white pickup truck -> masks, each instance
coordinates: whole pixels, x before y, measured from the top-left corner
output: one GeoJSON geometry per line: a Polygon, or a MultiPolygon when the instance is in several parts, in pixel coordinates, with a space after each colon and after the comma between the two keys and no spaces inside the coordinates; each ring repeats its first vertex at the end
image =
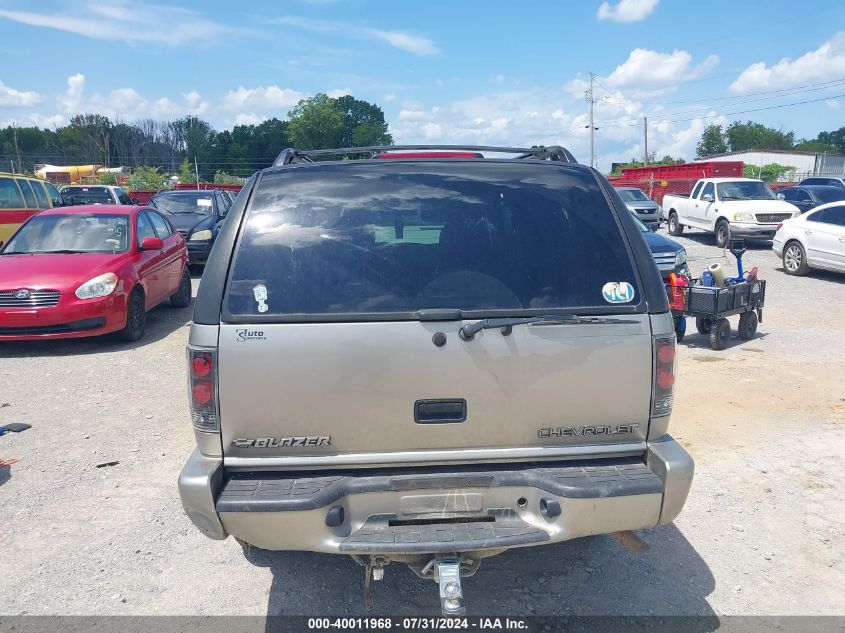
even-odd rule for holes
{"type": "Polygon", "coordinates": [[[664,215],[667,219],[669,232],[673,236],[681,235],[685,227],[701,229],[715,234],[718,247],[726,247],[732,237],[741,237],[751,240],[771,240],[774,236],[779,223],[801,213],[794,205],[778,199],[769,187],[761,180],[742,178],[706,178],[697,181],[690,196],[666,195],[663,200],[664,215]]]}

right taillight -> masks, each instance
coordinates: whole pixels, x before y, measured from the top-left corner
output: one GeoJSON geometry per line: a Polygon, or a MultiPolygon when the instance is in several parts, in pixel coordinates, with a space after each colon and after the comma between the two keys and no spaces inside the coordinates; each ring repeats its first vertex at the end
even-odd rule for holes
{"type": "Polygon", "coordinates": [[[188,347],[189,388],[192,424],[197,429],[203,431],[219,431],[219,419],[216,389],[216,351],[212,350],[188,347]]]}
{"type": "Polygon", "coordinates": [[[652,417],[659,417],[671,415],[673,405],[676,363],[676,339],[675,334],[658,336],[654,338],[654,363],[652,409],[652,417]]]}

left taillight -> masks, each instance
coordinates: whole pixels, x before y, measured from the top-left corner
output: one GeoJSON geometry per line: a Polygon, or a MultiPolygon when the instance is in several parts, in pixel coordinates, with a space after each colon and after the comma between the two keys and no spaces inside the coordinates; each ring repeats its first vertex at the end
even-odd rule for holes
{"type": "Polygon", "coordinates": [[[674,388],[676,373],[676,339],[675,334],[654,337],[654,364],[652,410],[652,417],[661,417],[670,415],[672,410],[674,398],[674,388]]]}
{"type": "Polygon", "coordinates": [[[189,347],[187,351],[188,356],[189,390],[192,424],[197,430],[209,432],[219,431],[219,414],[217,392],[217,354],[215,350],[189,347]]]}

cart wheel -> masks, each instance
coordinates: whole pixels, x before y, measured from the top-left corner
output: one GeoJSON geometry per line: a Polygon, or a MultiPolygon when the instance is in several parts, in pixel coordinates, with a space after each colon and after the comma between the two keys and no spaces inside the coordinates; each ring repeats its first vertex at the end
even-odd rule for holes
{"type": "Polygon", "coordinates": [[[711,348],[715,350],[721,350],[726,348],[730,335],[730,322],[725,318],[721,318],[714,323],[709,333],[711,348]]]}
{"type": "Polygon", "coordinates": [[[738,335],[740,339],[747,340],[754,338],[757,329],[758,319],[755,312],[752,311],[741,314],[738,327],[738,335]]]}
{"type": "Polygon", "coordinates": [[[678,317],[674,317],[674,328],[676,335],[676,341],[681,342],[685,336],[686,328],[686,319],[683,315],[678,317]]]}
{"type": "Polygon", "coordinates": [[[696,328],[699,333],[706,335],[710,333],[712,323],[710,319],[702,318],[698,317],[696,320],[696,328]]]}

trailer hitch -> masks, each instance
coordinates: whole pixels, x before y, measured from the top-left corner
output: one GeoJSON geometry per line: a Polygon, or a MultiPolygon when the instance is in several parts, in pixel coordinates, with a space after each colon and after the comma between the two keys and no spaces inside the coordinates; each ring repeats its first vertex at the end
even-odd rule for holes
{"type": "Polygon", "coordinates": [[[439,593],[442,615],[449,616],[465,615],[466,611],[461,583],[461,566],[459,558],[445,557],[434,559],[434,575],[439,587],[439,593]]]}

